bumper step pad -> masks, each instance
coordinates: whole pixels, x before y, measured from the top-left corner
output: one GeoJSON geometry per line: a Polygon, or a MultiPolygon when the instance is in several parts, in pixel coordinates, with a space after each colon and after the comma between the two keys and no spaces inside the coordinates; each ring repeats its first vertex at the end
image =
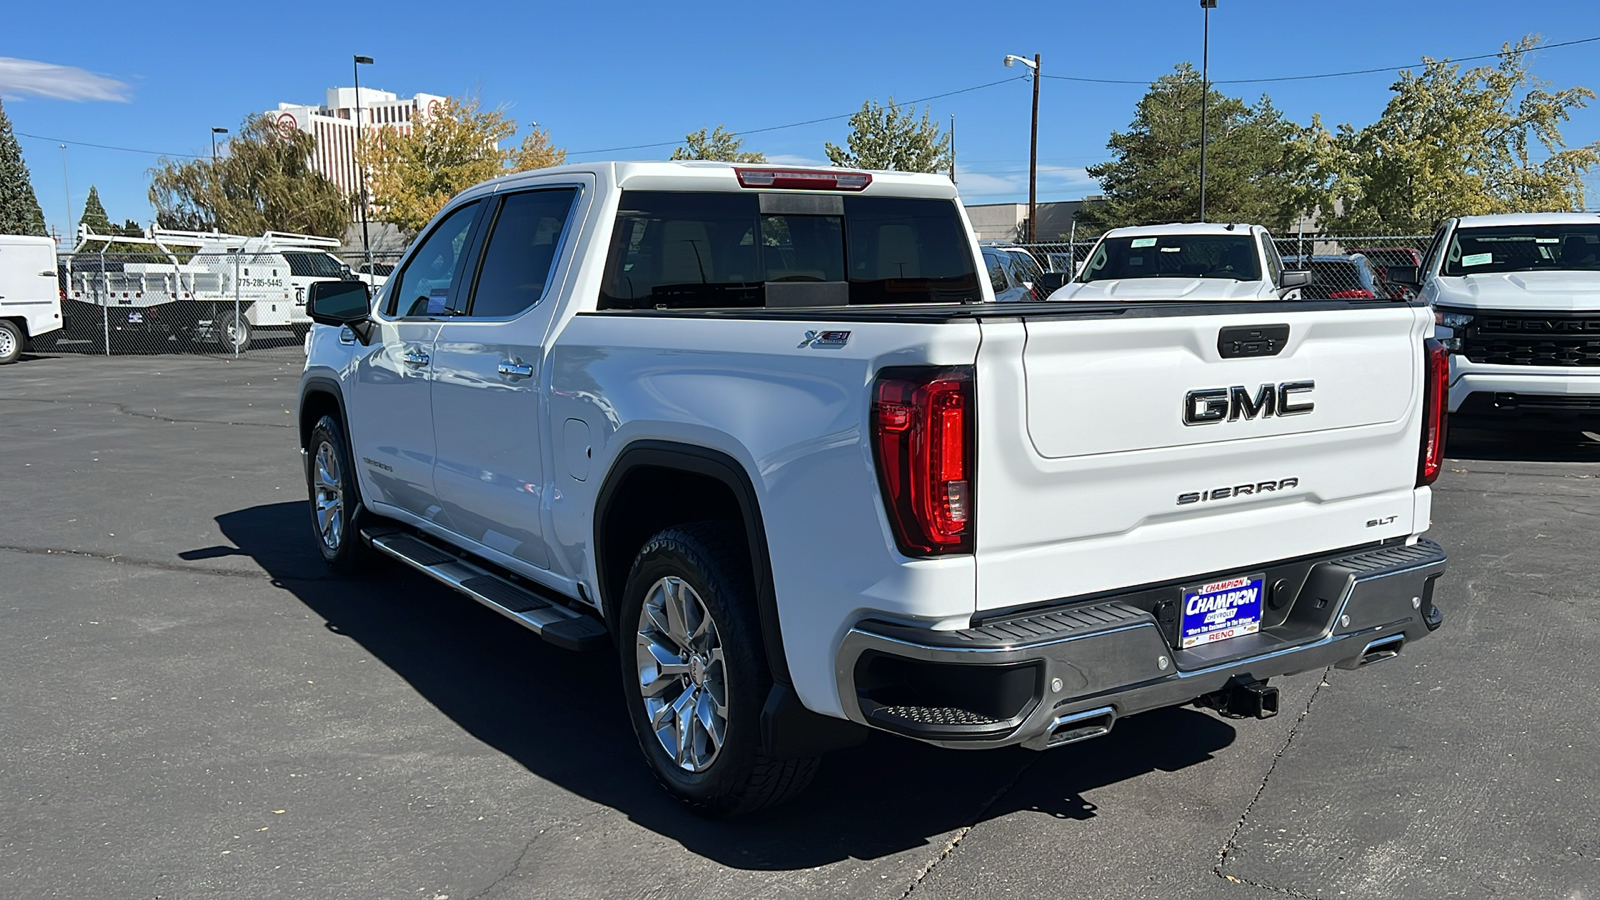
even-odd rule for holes
{"type": "Polygon", "coordinates": [[[609,643],[606,629],[598,620],[555,602],[479,563],[451,552],[421,536],[392,528],[380,528],[362,531],[362,536],[374,549],[401,562],[439,582],[472,598],[528,628],[552,645],[572,650],[598,649],[609,643]]]}

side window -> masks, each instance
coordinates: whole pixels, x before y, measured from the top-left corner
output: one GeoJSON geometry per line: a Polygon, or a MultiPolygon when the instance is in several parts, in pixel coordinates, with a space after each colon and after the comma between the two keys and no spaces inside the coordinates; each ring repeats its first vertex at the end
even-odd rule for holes
{"type": "Polygon", "coordinates": [[[1000,254],[992,251],[985,251],[982,256],[987,269],[992,288],[996,294],[1004,293],[1009,287],[1003,265],[1000,259],[1000,254]]]}
{"type": "Polygon", "coordinates": [[[1271,283],[1276,285],[1280,282],[1283,269],[1283,263],[1275,248],[1275,244],[1269,233],[1262,231],[1259,236],[1263,254],[1266,261],[1271,283]]]}
{"type": "Polygon", "coordinates": [[[1444,238],[1450,226],[1448,222],[1437,230],[1425,254],[1419,275],[1425,278],[1429,272],[1435,268],[1438,254],[1443,243],[1444,238]]]}
{"type": "Polygon", "coordinates": [[[468,312],[473,317],[496,318],[516,316],[538,303],[544,294],[577,193],[577,188],[561,188],[512,194],[505,197],[489,229],[468,312]]]}
{"type": "Polygon", "coordinates": [[[479,210],[480,202],[473,202],[455,210],[424,238],[401,272],[389,297],[385,311],[389,316],[414,317],[451,314],[451,289],[458,279],[471,233],[471,227],[479,210]]]}

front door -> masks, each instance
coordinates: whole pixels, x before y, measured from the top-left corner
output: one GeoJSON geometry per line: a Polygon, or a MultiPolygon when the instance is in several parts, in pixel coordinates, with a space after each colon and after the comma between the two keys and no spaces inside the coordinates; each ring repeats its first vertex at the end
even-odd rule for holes
{"type": "Polygon", "coordinates": [[[434,482],[440,504],[456,533],[514,561],[550,568],[542,527],[545,481],[542,453],[545,412],[543,405],[543,346],[556,305],[554,285],[565,269],[559,261],[580,188],[569,184],[497,196],[496,207],[484,213],[484,252],[473,279],[465,315],[445,322],[435,342],[433,400],[436,458],[434,482]]]}
{"type": "Polygon", "coordinates": [[[351,444],[366,503],[398,509],[429,520],[438,520],[440,511],[434,492],[433,470],[435,451],[431,398],[435,367],[432,356],[441,323],[450,315],[470,248],[473,224],[482,204],[476,201],[449,214],[425,237],[408,259],[403,274],[391,282],[374,314],[375,330],[370,344],[356,362],[352,388],[355,398],[349,406],[351,444]]]}

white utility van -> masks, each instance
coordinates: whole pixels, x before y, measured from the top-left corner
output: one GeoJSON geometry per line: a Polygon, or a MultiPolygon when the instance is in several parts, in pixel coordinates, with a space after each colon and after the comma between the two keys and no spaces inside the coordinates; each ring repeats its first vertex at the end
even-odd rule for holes
{"type": "Polygon", "coordinates": [[[62,326],[59,286],[57,276],[55,242],[47,237],[0,235],[0,364],[12,363],[33,342],[41,336],[58,331],[62,326]]]}

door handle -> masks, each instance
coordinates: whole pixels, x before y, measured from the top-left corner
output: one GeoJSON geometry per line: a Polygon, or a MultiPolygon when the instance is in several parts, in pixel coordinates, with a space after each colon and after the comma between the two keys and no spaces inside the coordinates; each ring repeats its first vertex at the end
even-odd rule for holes
{"type": "Polygon", "coordinates": [[[498,364],[497,369],[498,373],[502,375],[514,377],[530,377],[533,373],[533,368],[531,364],[526,364],[515,361],[503,361],[498,364]]]}
{"type": "Polygon", "coordinates": [[[430,361],[430,357],[428,353],[416,348],[409,348],[402,357],[403,362],[408,365],[415,368],[420,368],[428,365],[430,361]]]}

